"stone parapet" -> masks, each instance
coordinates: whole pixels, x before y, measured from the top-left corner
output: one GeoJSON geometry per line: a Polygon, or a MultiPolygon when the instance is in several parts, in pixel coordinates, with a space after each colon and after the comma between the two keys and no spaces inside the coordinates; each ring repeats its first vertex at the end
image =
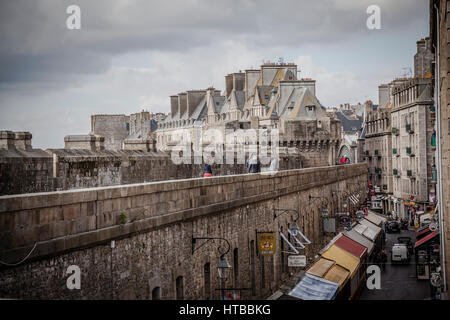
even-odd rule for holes
{"type": "Polygon", "coordinates": [[[361,188],[365,188],[367,168],[365,164],[280,171],[275,173],[234,175],[229,176],[146,183],[139,184],[68,191],[0,197],[0,235],[3,240],[0,245],[0,260],[12,262],[23,256],[37,243],[36,249],[29,258],[34,259],[94,245],[114,239],[128,236],[197,218],[201,216],[214,215],[220,212],[293,193],[299,192],[349,180],[360,181],[361,188]]]}
{"type": "Polygon", "coordinates": [[[64,138],[65,144],[65,149],[81,149],[95,151],[105,150],[104,144],[105,138],[101,136],[95,135],[69,135],[64,138]]]}
{"type": "Polygon", "coordinates": [[[14,148],[14,139],[15,135],[14,132],[10,131],[0,131],[0,149],[3,150],[8,150],[14,148]]]}
{"type": "Polygon", "coordinates": [[[17,150],[28,151],[32,150],[32,134],[29,132],[15,132],[14,140],[14,144],[17,150]]]}

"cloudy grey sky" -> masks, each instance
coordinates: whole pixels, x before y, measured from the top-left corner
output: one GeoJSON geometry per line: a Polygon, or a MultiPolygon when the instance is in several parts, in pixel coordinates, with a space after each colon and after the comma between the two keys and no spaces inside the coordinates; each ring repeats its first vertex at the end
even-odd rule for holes
{"type": "Polygon", "coordinates": [[[317,79],[317,95],[322,104],[328,107],[347,102],[356,103],[370,99],[377,103],[377,86],[405,73],[404,68],[413,68],[413,58],[416,48],[416,41],[428,35],[428,0],[319,0],[315,1],[291,0],[270,1],[260,0],[179,0],[154,1],[150,0],[2,0],[0,6],[0,130],[32,131],[34,148],[47,148],[64,147],[63,136],[70,134],[84,134],[90,132],[90,115],[102,113],[113,114],[131,113],[143,110],[169,112],[169,95],[191,89],[201,89],[213,85],[220,90],[224,90],[224,76],[228,73],[259,67],[263,60],[277,61],[280,56],[287,62],[297,62],[302,76],[317,79]],[[81,30],[67,30],[66,25],[66,7],[76,3],[81,9],[81,30]],[[367,6],[375,4],[381,8],[381,30],[370,30],[366,28],[367,6]]]}

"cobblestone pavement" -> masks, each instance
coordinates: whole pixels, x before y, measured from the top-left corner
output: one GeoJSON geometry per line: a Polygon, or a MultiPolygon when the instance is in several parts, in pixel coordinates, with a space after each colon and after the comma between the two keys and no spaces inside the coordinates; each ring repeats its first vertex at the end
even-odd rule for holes
{"type": "Polygon", "coordinates": [[[377,290],[376,289],[370,290],[365,286],[361,293],[360,300],[426,300],[430,299],[430,285],[428,280],[417,280],[415,266],[415,257],[412,256],[409,264],[401,265],[396,264],[392,265],[390,261],[392,245],[397,242],[397,237],[402,236],[409,236],[415,243],[415,232],[411,230],[402,230],[401,233],[390,233],[386,234],[387,238],[386,247],[386,251],[388,255],[388,262],[385,271],[381,271],[381,289],[377,290]]]}

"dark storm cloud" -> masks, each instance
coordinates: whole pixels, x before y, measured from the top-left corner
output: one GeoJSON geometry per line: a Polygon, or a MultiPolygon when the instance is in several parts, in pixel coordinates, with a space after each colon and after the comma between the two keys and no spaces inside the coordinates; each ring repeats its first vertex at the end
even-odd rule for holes
{"type": "Polygon", "coordinates": [[[151,1],[145,0],[125,1],[95,1],[16,0],[0,2],[0,88],[17,88],[22,83],[33,83],[38,87],[48,82],[55,86],[63,86],[81,74],[92,73],[103,73],[109,68],[112,57],[119,54],[142,50],[185,51],[191,48],[210,44],[221,39],[236,39],[249,45],[263,48],[269,46],[277,45],[289,47],[313,42],[327,44],[331,42],[343,41],[364,35],[367,31],[365,25],[367,17],[366,9],[369,4],[377,4],[381,6],[383,29],[391,32],[412,27],[417,20],[423,19],[428,1],[403,0],[393,1],[324,0],[320,1],[253,1],[249,0],[217,1],[151,1]],[[66,29],[66,9],[71,3],[81,6],[82,20],[82,29],[78,31],[66,29]]]}

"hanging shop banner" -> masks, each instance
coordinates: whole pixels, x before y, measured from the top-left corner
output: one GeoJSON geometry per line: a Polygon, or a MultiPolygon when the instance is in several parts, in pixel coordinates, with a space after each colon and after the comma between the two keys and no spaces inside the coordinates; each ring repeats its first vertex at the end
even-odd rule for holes
{"type": "Polygon", "coordinates": [[[276,234],[273,232],[266,232],[264,233],[257,233],[258,253],[262,256],[271,256],[275,254],[276,250],[276,234]]]}

